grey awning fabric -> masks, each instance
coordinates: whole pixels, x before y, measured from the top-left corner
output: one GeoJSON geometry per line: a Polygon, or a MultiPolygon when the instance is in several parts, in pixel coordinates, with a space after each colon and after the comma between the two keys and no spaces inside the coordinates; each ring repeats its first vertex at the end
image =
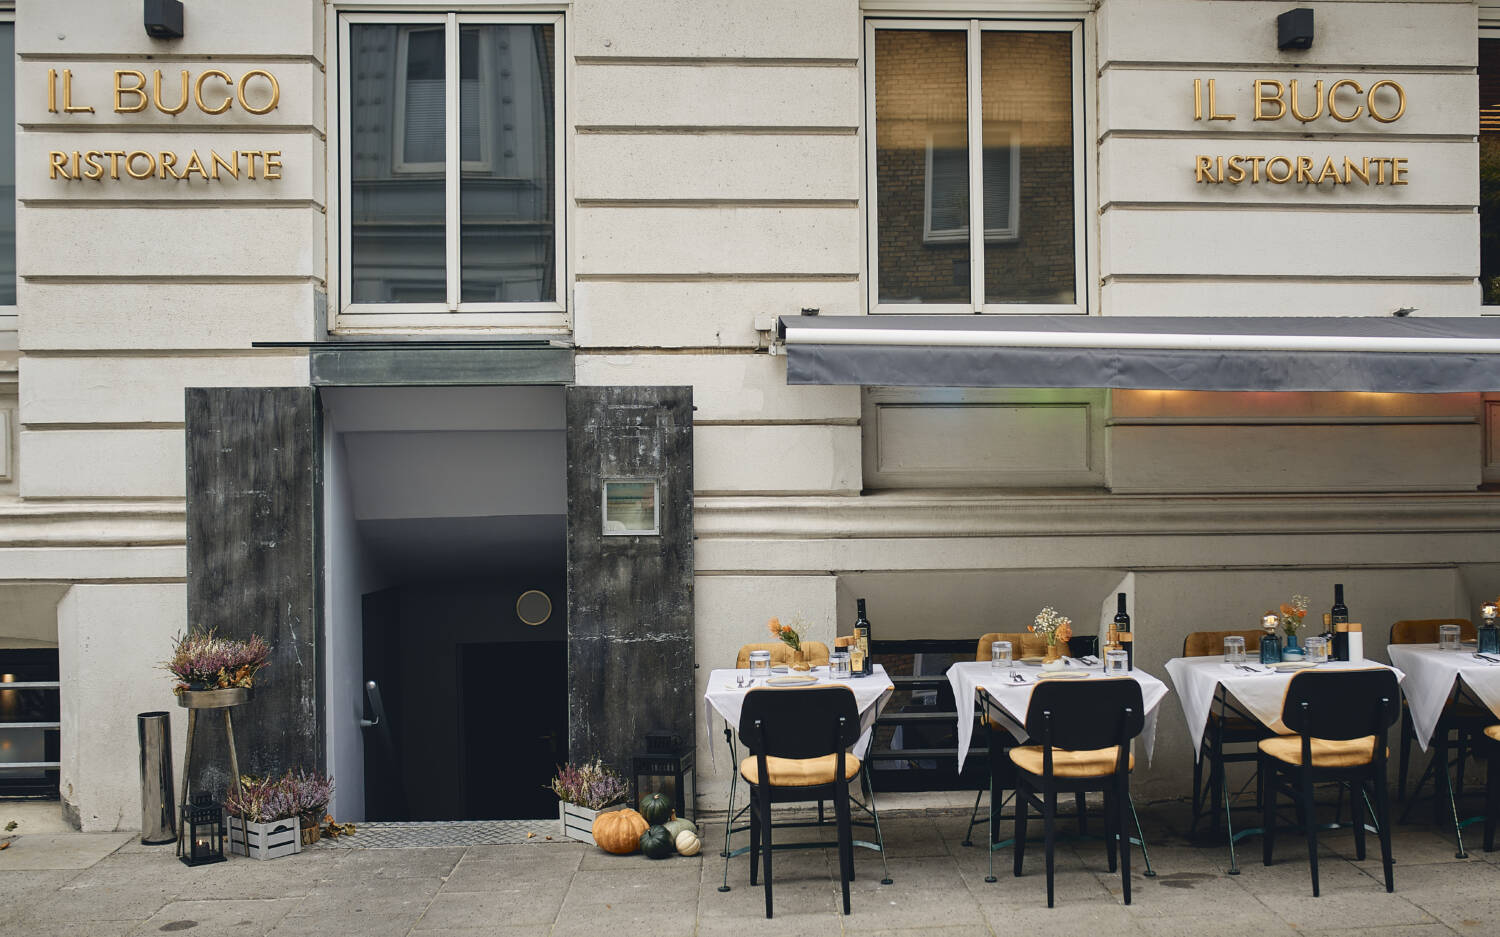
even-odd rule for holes
{"type": "Polygon", "coordinates": [[[883,316],[782,316],[778,330],[786,345],[789,384],[1157,389],[1237,391],[1358,391],[1434,393],[1500,390],[1500,317],[1301,317],[883,316]]]}

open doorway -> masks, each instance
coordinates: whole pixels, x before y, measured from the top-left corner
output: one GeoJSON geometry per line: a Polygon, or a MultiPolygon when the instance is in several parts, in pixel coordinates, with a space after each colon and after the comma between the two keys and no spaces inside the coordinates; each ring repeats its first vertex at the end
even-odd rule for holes
{"type": "Polygon", "coordinates": [[[556,800],[545,788],[552,772],[568,758],[565,421],[562,387],[459,387],[451,388],[323,388],[324,464],[325,668],[329,766],[336,782],[336,816],[373,821],[507,819],[555,816],[556,800]]]}

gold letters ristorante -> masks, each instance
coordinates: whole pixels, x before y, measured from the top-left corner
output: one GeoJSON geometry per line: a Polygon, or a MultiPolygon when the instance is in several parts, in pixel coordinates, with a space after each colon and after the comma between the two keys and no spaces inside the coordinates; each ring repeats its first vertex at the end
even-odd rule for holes
{"type": "Polygon", "coordinates": [[[49,151],[49,178],[67,180],[133,179],[137,180],[158,179],[192,180],[195,175],[203,181],[281,179],[281,151],[231,151],[227,155],[211,149],[206,156],[194,149],[184,156],[176,151],[112,150],[89,150],[85,151],[49,151]]]}
{"type": "Polygon", "coordinates": [[[1275,184],[1298,183],[1316,185],[1327,183],[1339,185],[1407,185],[1407,159],[1392,157],[1343,157],[1341,162],[1333,157],[1327,157],[1320,163],[1312,156],[1279,156],[1243,155],[1219,156],[1197,155],[1195,159],[1195,183],[1257,184],[1264,182],[1275,184]]]}

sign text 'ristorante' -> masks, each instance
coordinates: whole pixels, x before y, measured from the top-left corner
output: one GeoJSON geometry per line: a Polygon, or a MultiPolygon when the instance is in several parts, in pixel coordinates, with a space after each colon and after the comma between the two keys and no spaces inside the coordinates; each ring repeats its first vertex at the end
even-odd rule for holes
{"type": "MultiPolygon", "coordinates": [[[[1406,114],[1407,96],[1403,86],[1388,78],[1365,85],[1355,79],[1317,80],[1309,84],[1299,79],[1284,81],[1262,78],[1251,81],[1249,101],[1221,107],[1216,79],[1193,79],[1194,121],[1231,122],[1238,119],[1238,110],[1248,103],[1253,122],[1281,121],[1291,117],[1306,128],[1315,122],[1331,121],[1330,128],[1346,127],[1370,121],[1377,125],[1390,125],[1406,114]]],[[[1237,153],[1195,156],[1195,182],[1205,184],[1285,184],[1391,186],[1407,185],[1407,158],[1388,155],[1313,155],[1293,153],[1237,153]]]]}
{"type": "MultiPolygon", "coordinates": [[[[172,117],[193,110],[208,116],[222,115],[236,108],[250,115],[263,116],[272,113],[280,103],[281,85],[270,71],[254,68],[236,75],[214,67],[196,73],[184,68],[177,74],[126,69],[113,71],[112,103],[115,114],[128,114],[155,111],[172,117]]],[[[199,180],[210,182],[245,179],[250,181],[281,179],[281,150],[158,150],[98,149],[48,152],[50,180],[199,180]]],[[[81,96],[75,97],[72,69],[47,70],[47,111],[62,114],[94,113],[96,108],[81,96]]]]}

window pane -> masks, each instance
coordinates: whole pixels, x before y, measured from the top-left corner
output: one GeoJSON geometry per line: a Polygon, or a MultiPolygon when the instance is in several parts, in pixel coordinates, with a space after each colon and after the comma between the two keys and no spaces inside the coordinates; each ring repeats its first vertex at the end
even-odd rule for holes
{"type": "Polygon", "coordinates": [[[352,24],[350,28],[350,131],[351,299],[353,303],[446,302],[445,220],[444,47],[442,26],[405,26],[390,24],[352,24]]]}
{"type": "Polygon", "coordinates": [[[555,46],[553,26],[488,24],[463,28],[460,42],[461,99],[460,138],[462,142],[461,217],[462,301],[467,302],[535,302],[555,300],[557,252],[554,219],[556,189],[554,107],[555,46]]]}
{"type": "Polygon", "coordinates": [[[0,305],[16,305],[16,285],[15,152],[14,148],[15,134],[14,23],[2,23],[0,27],[0,80],[0,127],[10,128],[0,149],[0,305]]]}
{"type": "Polygon", "coordinates": [[[994,303],[1073,304],[1076,300],[1074,180],[1075,151],[1072,90],[1073,65],[1071,35],[1063,32],[984,31],[981,42],[981,105],[983,109],[985,204],[985,302],[994,303]]]}
{"type": "Polygon", "coordinates": [[[1481,279],[1484,305],[1500,304],[1500,40],[1479,40],[1480,152],[1481,279]]]}
{"type": "Polygon", "coordinates": [[[958,31],[877,30],[875,34],[876,173],[878,249],[878,296],[881,303],[967,303],[971,302],[968,224],[968,170],[966,33],[958,31]]]}

